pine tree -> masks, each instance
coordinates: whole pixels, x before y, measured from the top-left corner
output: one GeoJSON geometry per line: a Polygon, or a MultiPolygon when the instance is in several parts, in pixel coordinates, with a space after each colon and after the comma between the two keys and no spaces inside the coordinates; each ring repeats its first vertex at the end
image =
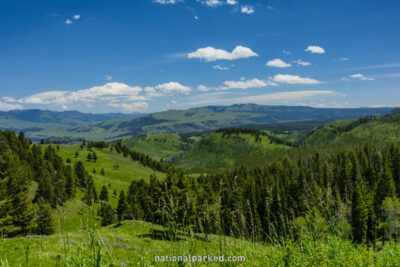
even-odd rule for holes
{"type": "Polygon", "coordinates": [[[127,200],[125,194],[123,190],[122,189],[119,196],[119,200],[118,205],[116,211],[117,212],[117,216],[119,224],[121,224],[122,220],[126,217],[128,210],[128,205],[127,200]]]}
{"type": "Polygon", "coordinates": [[[50,235],[50,234],[54,233],[54,228],[52,214],[51,208],[49,204],[44,201],[46,200],[41,199],[40,198],[38,202],[37,217],[36,222],[38,226],[38,233],[42,235],[50,235]]]}
{"type": "Polygon", "coordinates": [[[109,200],[108,191],[106,187],[106,186],[103,185],[100,195],[99,199],[102,201],[107,201],[109,200]]]}
{"type": "Polygon", "coordinates": [[[96,153],[94,152],[93,151],[92,158],[94,162],[96,162],[98,158],[96,153]]]}
{"type": "Polygon", "coordinates": [[[77,161],[74,166],[74,170],[77,180],[78,181],[76,181],[78,185],[84,187],[86,182],[86,180],[85,169],[83,163],[81,161],[77,161]]]}
{"type": "Polygon", "coordinates": [[[112,208],[108,202],[104,201],[103,200],[100,204],[100,209],[99,211],[101,219],[101,224],[102,226],[106,226],[112,224],[114,221],[113,209],[112,208]]]}
{"type": "Polygon", "coordinates": [[[92,156],[91,153],[88,153],[87,157],[87,161],[91,162],[90,161],[92,160],[92,156]]]}
{"type": "Polygon", "coordinates": [[[353,239],[356,243],[362,243],[366,241],[367,233],[367,227],[368,211],[365,200],[366,189],[364,183],[360,177],[356,183],[355,189],[353,190],[352,203],[352,214],[351,218],[353,239]]]}
{"type": "Polygon", "coordinates": [[[77,158],[79,157],[79,153],[80,152],[76,151],[74,157],[77,158]]]}

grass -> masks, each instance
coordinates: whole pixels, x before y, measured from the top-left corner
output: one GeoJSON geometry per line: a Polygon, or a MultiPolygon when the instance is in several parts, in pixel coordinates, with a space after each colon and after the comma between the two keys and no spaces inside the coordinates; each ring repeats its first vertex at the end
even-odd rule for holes
{"type": "MultiPolygon", "coordinates": [[[[134,161],[129,157],[125,158],[122,155],[110,150],[109,148],[101,149],[92,148],[92,152],[86,148],[80,149],[79,145],[60,145],[60,150],[56,153],[65,161],[70,158],[72,164],[79,160],[83,163],[85,168],[93,177],[98,195],[103,185],[105,185],[108,189],[110,197],[115,189],[118,193],[122,190],[127,190],[132,180],[136,180],[143,179],[148,180],[152,174],[161,179],[165,177],[165,174],[151,169],[142,165],[138,162],[134,161]],[[92,161],[87,161],[87,155],[95,151],[98,158],[96,162],[92,161]],[[75,152],[79,151],[79,156],[75,159],[75,152]],[[101,168],[104,168],[106,174],[102,175],[101,168]],[[118,170],[114,167],[118,163],[118,170]],[[94,168],[97,173],[92,173],[94,168]]],[[[118,201],[115,199],[110,199],[112,205],[115,206],[118,201]]]]}
{"type": "Polygon", "coordinates": [[[206,135],[202,140],[197,143],[192,150],[184,154],[183,158],[175,163],[175,167],[187,170],[193,173],[206,173],[211,171],[221,171],[233,168],[235,166],[246,165],[244,166],[254,167],[259,165],[263,166],[277,154],[290,149],[288,146],[271,143],[269,138],[266,136],[260,136],[261,142],[255,142],[255,136],[248,134],[243,134],[227,136],[223,137],[221,133],[206,135]]]}
{"type": "Polygon", "coordinates": [[[375,251],[366,247],[355,245],[336,236],[329,236],[325,238],[314,240],[310,235],[298,242],[289,242],[282,244],[263,244],[246,241],[223,236],[209,235],[206,239],[205,235],[180,235],[178,241],[171,241],[161,238],[153,233],[163,232],[164,228],[160,226],[139,221],[124,221],[120,227],[113,226],[98,228],[96,220],[86,219],[85,228],[66,233],[61,230],[59,233],[49,236],[33,236],[0,240],[0,266],[143,266],[301,266],[400,266],[400,244],[393,243],[385,245],[380,251],[375,251]],[[235,262],[215,263],[202,262],[195,265],[187,263],[167,263],[155,262],[155,256],[174,256],[201,255],[222,256],[244,256],[247,261],[240,263],[235,262]]]}
{"type": "Polygon", "coordinates": [[[142,137],[134,137],[123,140],[123,144],[136,151],[144,153],[148,155],[152,158],[156,160],[160,160],[162,159],[166,160],[170,160],[191,148],[191,145],[186,142],[177,134],[155,134],[142,137]]]}

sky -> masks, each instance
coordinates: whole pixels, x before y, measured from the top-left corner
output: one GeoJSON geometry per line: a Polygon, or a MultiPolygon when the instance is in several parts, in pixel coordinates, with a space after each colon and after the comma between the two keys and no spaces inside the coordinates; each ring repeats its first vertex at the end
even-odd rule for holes
{"type": "Polygon", "coordinates": [[[42,0],[38,1],[0,0],[0,110],[39,108],[59,111],[72,110],[94,113],[121,112],[125,113],[150,112],[213,105],[228,105],[242,103],[253,103],[267,105],[303,105],[317,107],[372,107],[400,105],[400,2],[396,0],[338,0],[334,1],[316,0],[115,0],[42,0]]]}

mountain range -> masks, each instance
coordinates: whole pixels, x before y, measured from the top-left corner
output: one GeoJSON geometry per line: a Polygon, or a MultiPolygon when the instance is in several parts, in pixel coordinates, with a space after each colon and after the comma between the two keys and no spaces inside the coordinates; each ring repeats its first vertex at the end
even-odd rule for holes
{"type": "Polygon", "coordinates": [[[317,108],[301,106],[271,106],[251,104],[237,104],[230,106],[215,106],[199,107],[182,110],[171,110],[149,114],[124,114],[120,113],[98,114],[87,114],[76,111],[66,111],[60,112],[34,109],[28,110],[16,110],[5,112],[0,112],[0,129],[7,129],[17,131],[24,131],[27,136],[35,141],[42,139],[63,139],[67,142],[80,139],[95,140],[114,140],[129,136],[134,136],[159,133],[187,133],[204,131],[227,127],[232,127],[253,124],[270,124],[286,122],[356,118],[368,115],[380,115],[390,113],[393,108],[317,108]]]}

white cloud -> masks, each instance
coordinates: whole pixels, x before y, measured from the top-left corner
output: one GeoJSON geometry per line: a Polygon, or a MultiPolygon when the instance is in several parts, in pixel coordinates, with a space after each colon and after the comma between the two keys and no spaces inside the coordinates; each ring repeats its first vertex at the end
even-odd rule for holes
{"type": "Polygon", "coordinates": [[[267,9],[270,10],[274,10],[275,8],[273,6],[267,5],[267,9]]]}
{"type": "Polygon", "coordinates": [[[208,87],[204,85],[198,85],[197,88],[199,91],[209,91],[213,89],[213,88],[208,87]]]}
{"type": "Polygon", "coordinates": [[[156,90],[154,87],[148,86],[149,87],[145,87],[144,90],[145,91],[147,96],[150,97],[157,97],[162,96],[165,94],[161,92],[156,90]]]}
{"type": "Polygon", "coordinates": [[[280,83],[291,84],[320,84],[321,82],[315,79],[309,78],[304,78],[296,75],[278,74],[273,77],[272,81],[280,83]]]}
{"type": "Polygon", "coordinates": [[[349,58],[345,57],[341,57],[343,58],[340,58],[336,61],[349,61],[349,58]]]}
{"type": "Polygon", "coordinates": [[[138,112],[147,110],[148,106],[148,103],[144,102],[136,102],[132,103],[109,103],[106,105],[115,108],[121,108],[126,111],[129,112],[138,112]]]}
{"type": "Polygon", "coordinates": [[[76,20],[79,20],[81,16],[78,14],[77,14],[72,17],[76,20]]]}
{"type": "Polygon", "coordinates": [[[2,100],[6,102],[16,102],[16,99],[12,97],[2,97],[2,100]]]}
{"type": "Polygon", "coordinates": [[[165,93],[177,92],[182,93],[187,93],[191,91],[191,88],[187,86],[185,86],[177,82],[168,82],[170,83],[166,83],[158,85],[155,88],[165,93]]]}
{"type": "Polygon", "coordinates": [[[234,0],[226,0],[226,3],[230,5],[234,5],[238,4],[238,1],[234,0]]]}
{"type": "Polygon", "coordinates": [[[282,68],[290,67],[293,66],[289,63],[287,63],[280,59],[273,59],[275,60],[271,60],[266,63],[267,66],[271,67],[275,67],[282,68]]]}
{"type": "Polygon", "coordinates": [[[197,2],[199,2],[207,6],[211,7],[215,7],[219,6],[223,4],[223,2],[219,0],[197,0],[197,2]]]}
{"type": "Polygon", "coordinates": [[[68,108],[68,106],[64,105],[60,106],[63,108],[61,109],[67,110],[68,108]]]}
{"type": "Polygon", "coordinates": [[[307,49],[304,50],[307,52],[315,53],[319,54],[323,54],[325,53],[325,49],[319,46],[308,46],[307,49]]]}
{"type": "Polygon", "coordinates": [[[64,99],[67,95],[70,92],[66,91],[47,91],[49,92],[45,92],[32,95],[25,98],[21,99],[18,100],[19,103],[36,104],[48,104],[66,102],[64,99]]]}
{"type": "Polygon", "coordinates": [[[17,100],[20,103],[36,104],[47,105],[52,104],[65,105],[71,103],[91,103],[95,102],[116,100],[120,99],[125,100],[127,99],[132,100],[145,100],[148,98],[138,95],[142,92],[142,88],[138,86],[131,86],[121,83],[115,82],[111,82],[106,84],[102,86],[97,86],[87,89],[75,91],[51,91],[40,93],[33,95],[17,100]]]}
{"type": "Polygon", "coordinates": [[[12,104],[8,103],[0,102],[0,111],[6,111],[18,109],[22,109],[22,106],[19,104],[12,104]]]}
{"type": "Polygon", "coordinates": [[[73,24],[73,21],[69,19],[68,18],[65,22],[65,24],[70,25],[68,24],[73,24]]]}
{"type": "Polygon", "coordinates": [[[249,80],[233,81],[226,81],[224,82],[224,86],[220,86],[219,88],[216,88],[220,90],[237,89],[241,89],[256,88],[265,87],[269,85],[264,81],[263,81],[256,78],[254,79],[249,80]]]}
{"type": "Polygon", "coordinates": [[[254,52],[249,48],[241,46],[236,46],[234,50],[231,52],[226,51],[221,49],[216,49],[212,47],[199,48],[199,49],[194,52],[188,54],[188,58],[194,58],[205,59],[206,61],[227,60],[234,60],[242,58],[247,58],[251,57],[258,56],[258,54],[254,52]]]}
{"type": "Polygon", "coordinates": [[[290,51],[284,50],[282,52],[287,55],[290,55],[292,53],[290,51]]]}
{"type": "Polygon", "coordinates": [[[112,80],[113,77],[111,75],[107,74],[106,73],[105,78],[108,80],[112,80]]]}
{"type": "Polygon", "coordinates": [[[194,17],[195,20],[198,20],[199,18],[196,14],[194,17]]]}
{"type": "Polygon", "coordinates": [[[362,80],[374,80],[374,78],[366,77],[362,74],[358,73],[359,74],[354,74],[349,76],[350,78],[354,78],[362,80]]]}
{"type": "Polygon", "coordinates": [[[229,70],[229,68],[228,67],[224,67],[220,65],[216,65],[212,67],[215,69],[222,70],[229,70]]]}
{"type": "Polygon", "coordinates": [[[241,6],[241,13],[250,14],[254,13],[255,11],[253,6],[247,5],[243,5],[245,6],[241,6]]]}
{"type": "Polygon", "coordinates": [[[312,64],[310,62],[306,62],[301,60],[300,58],[299,60],[295,61],[298,65],[305,66],[309,66],[312,64]]]}
{"type": "Polygon", "coordinates": [[[175,4],[181,2],[183,2],[183,0],[155,0],[154,2],[158,3],[159,4],[175,4]]]}

